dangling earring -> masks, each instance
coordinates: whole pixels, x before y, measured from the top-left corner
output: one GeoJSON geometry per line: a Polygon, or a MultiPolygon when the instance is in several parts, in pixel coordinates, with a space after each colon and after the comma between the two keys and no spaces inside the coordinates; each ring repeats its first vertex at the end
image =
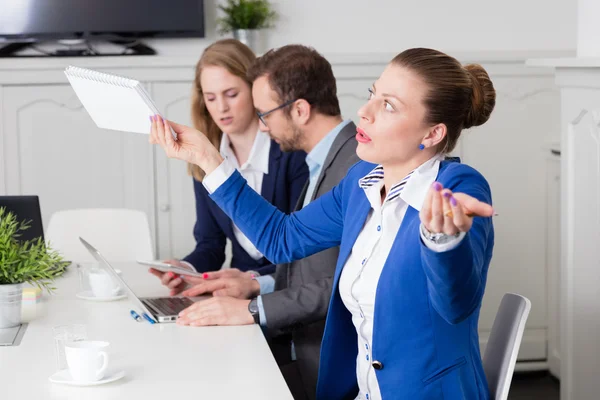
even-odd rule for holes
{"type": "Polygon", "coordinates": [[[420,144],[419,147],[420,150],[424,150],[425,149],[425,145],[424,144],[420,144]]]}

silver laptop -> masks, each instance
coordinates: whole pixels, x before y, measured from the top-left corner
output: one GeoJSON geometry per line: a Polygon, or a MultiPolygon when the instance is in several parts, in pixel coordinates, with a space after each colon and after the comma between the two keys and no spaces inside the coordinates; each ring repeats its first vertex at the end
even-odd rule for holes
{"type": "Polygon", "coordinates": [[[124,289],[129,299],[144,313],[155,322],[164,323],[171,323],[176,321],[180,312],[194,303],[193,299],[185,297],[168,297],[146,298],[138,298],[135,294],[99,251],[81,237],[79,237],[80,240],[93,257],[99,262],[124,289]]]}

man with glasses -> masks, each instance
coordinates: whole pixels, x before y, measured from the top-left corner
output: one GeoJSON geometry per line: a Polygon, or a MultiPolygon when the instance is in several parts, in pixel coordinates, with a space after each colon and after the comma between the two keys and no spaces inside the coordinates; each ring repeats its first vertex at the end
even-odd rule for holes
{"type": "MultiPolygon", "coordinates": [[[[280,146],[283,151],[303,150],[307,153],[306,162],[309,168],[309,179],[300,196],[296,209],[300,209],[338,184],[351,166],[359,160],[356,154],[356,127],[352,121],[342,119],[336,92],[336,83],[330,63],[314,49],[299,45],[289,45],[268,52],[257,60],[247,73],[253,83],[252,94],[262,130],[270,135],[280,146]]],[[[219,324],[238,324],[240,320],[259,323],[270,339],[271,348],[295,399],[315,399],[319,362],[320,348],[330,296],[333,277],[339,250],[335,247],[289,264],[278,265],[275,274],[252,279],[236,270],[224,270],[211,273],[208,279],[183,293],[190,296],[219,290],[218,295],[225,295],[252,300],[245,303],[224,298],[219,302],[220,312],[219,324]]],[[[193,306],[202,314],[202,301],[193,306]]]]}

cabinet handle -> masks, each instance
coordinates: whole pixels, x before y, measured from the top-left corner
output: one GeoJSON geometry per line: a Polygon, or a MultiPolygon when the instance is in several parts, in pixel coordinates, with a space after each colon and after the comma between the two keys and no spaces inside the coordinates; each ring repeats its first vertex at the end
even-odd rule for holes
{"type": "Polygon", "coordinates": [[[168,204],[165,204],[161,205],[159,209],[161,210],[159,211],[166,212],[170,211],[170,205],[168,204]]]}
{"type": "Polygon", "coordinates": [[[561,151],[560,150],[556,150],[552,149],[551,152],[553,155],[557,155],[559,156],[561,155],[561,151]]]}

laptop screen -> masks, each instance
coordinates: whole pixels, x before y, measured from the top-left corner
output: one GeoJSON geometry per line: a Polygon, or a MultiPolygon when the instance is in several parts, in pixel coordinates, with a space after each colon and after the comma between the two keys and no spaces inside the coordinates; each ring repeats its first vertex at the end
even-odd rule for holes
{"type": "Polygon", "coordinates": [[[24,231],[22,231],[19,240],[23,241],[41,238],[44,240],[43,226],[39,201],[38,196],[0,196],[0,208],[5,207],[7,211],[12,212],[16,217],[19,222],[24,220],[29,221],[30,227],[24,231]]]}

